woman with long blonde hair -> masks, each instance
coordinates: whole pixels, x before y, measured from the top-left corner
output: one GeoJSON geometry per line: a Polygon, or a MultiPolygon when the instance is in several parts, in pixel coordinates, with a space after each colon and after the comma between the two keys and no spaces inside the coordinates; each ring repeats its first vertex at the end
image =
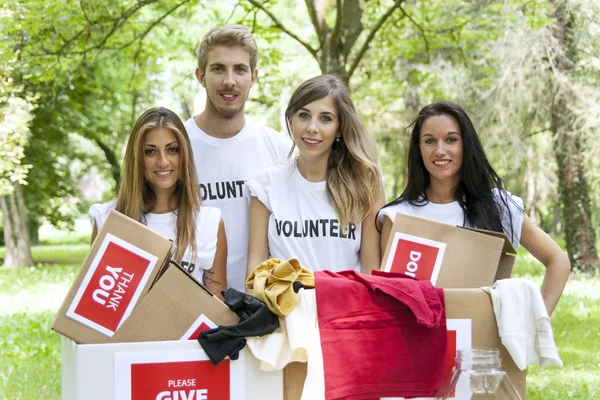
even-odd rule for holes
{"type": "Polygon", "coordinates": [[[214,294],[221,297],[220,291],[227,288],[226,273],[227,248],[224,227],[219,209],[211,207],[202,207],[194,161],[189,138],[183,124],[177,115],[165,108],[157,107],[146,111],[138,119],[132,129],[129,137],[123,162],[119,193],[117,199],[107,203],[92,205],[88,213],[93,227],[92,242],[112,208],[175,241],[176,247],[174,257],[190,274],[203,283],[214,294]]]}
{"type": "Polygon", "coordinates": [[[248,182],[251,199],[250,208],[250,234],[247,270],[249,274],[259,263],[269,258],[297,258],[305,268],[315,271],[325,269],[335,271],[351,269],[367,272],[380,265],[380,237],[375,224],[375,215],[385,203],[382,184],[378,168],[376,146],[359,119],[347,87],[339,78],[331,75],[322,75],[310,79],[299,86],[293,94],[285,113],[288,131],[298,151],[298,156],[287,163],[272,166],[260,172],[255,179],[248,182]]]}

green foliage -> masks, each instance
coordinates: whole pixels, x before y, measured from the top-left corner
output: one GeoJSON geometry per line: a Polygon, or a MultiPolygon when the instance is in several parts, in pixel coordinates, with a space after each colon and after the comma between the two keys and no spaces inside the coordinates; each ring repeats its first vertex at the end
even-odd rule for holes
{"type": "MultiPolygon", "coordinates": [[[[198,18],[186,18],[191,2],[126,1],[82,4],[66,2],[12,1],[3,3],[0,13],[12,21],[11,25],[0,22],[0,65],[4,72],[3,80],[27,93],[29,109],[41,104],[20,127],[28,135],[18,135],[14,128],[8,137],[11,141],[5,147],[0,137],[0,154],[8,146],[5,152],[16,157],[1,157],[4,163],[22,162],[23,166],[33,165],[24,193],[32,228],[45,220],[57,226],[68,227],[84,205],[79,200],[76,181],[90,170],[99,172],[113,181],[116,189],[119,178],[121,149],[132,123],[143,110],[154,105],[154,100],[162,95],[165,61],[177,59],[188,53],[189,38],[182,44],[183,34],[196,30],[198,18]],[[78,140],[73,140],[73,135],[77,135],[97,146],[91,151],[78,140]],[[187,31],[170,27],[184,25],[184,21],[192,24],[187,31]],[[20,138],[25,136],[29,139],[26,147],[20,138]]],[[[3,170],[9,170],[11,178],[23,180],[24,174],[17,169],[0,166],[0,177],[6,175],[3,170]]],[[[6,85],[0,85],[0,110],[7,93],[6,85]]],[[[3,132],[9,126],[2,123],[3,132]]]]}
{"type": "MultiPolygon", "coordinates": [[[[11,94],[6,100],[4,107],[0,108],[0,195],[5,195],[13,191],[13,183],[26,184],[26,177],[31,165],[23,162],[24,156],[24,148],[29,138],[29,123],[32,118],[31,113],[32,106],[27,100],[11,94]]],[[[0,99],[0,104],[4,103],[0,99]]]]}
{"type": "MultiPolygon", "coordinates": [[[[14,88],[21,87],[32,99],[29,106],[42,105],[33,111],[22,164],[33,166],[24,192],[32,227],[44,220],[65,228],[71,225],[73,216],[85,208],[76,189],[79,178],[96,171],[112,182],[110,197],[115,194],[123,145],[133,121],[144,109],[160,104],[186,115],[193,112],[194,99],[204,94],[192,74],[196,64],[195,51],[202,35],[212,26],[224,23],[241,23],[253,29],[259,48],[259,79],[252,92],[246,111],[282,131],[281,112],[298,83],[319,73],[319,63],[306,49],[277,26],[265,12],[257,10],[249,1],[212,3],[183,0],[108,1],[75,3],[61,1],[11,0],[0,5],[0,65],[4,73],[0,87],[0,104],[14,88]]],[[[552,4],[545,0],[512,0],[500,2],[431,1],[403,2],[376,34],[350,82],[357,109],[379,142],[388,198],[396,197],[403,188],[404,160],[407,144],[404,129],[423,105],[442,99],[454,100],[466,107],[478,128],[493,165],[505,179],[508,189],[526,199],[526,208],[538,216],[545,229],[553,229],[557,182],[548,108],[538,100],[550,98],[549,87],[542,78],[548,69],[547,54],[532,46],[552,21],[552,4]],[[507,92],[499,83],[511,83],[514,90],[507,92]],[[524,75],[520,82],[513,77],[524,75]]],[[[594,18],[598,10],[594,2],[570,1],[576,13],[579,55],[572,69],[582,89],[599,87],[597,48],[600,26],[594,18]]],[[[293,0],[278,0],[260,4],[275,15],[287,29],[317,50],[317,59],[325,49],[319,49],[317,34],[309,18],[306,3],[293,0]]],[[[345,62],[354,58],[371,29],[394,1],[388,0],[365,3],[361,23],[364,29],[345,62]]],[[[597,214],[600,210],[600,160],[591,150],[585,154],[591,197],[597,214]]],[[[597,111],[581,115],[590,149],[596,141],[599,126],[586,115],[600,115],[597,111]]],[[[324,1],[321,10],[331,29],[336,16],[335,1],[324,1]]]]}

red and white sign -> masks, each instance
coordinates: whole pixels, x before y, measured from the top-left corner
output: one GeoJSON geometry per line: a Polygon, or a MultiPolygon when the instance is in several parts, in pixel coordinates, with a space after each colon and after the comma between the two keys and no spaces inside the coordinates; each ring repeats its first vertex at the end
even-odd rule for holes
{"type": "Polygon", "coordinates": [[[213,322],[207,317],[202,313],[197,319],[190,327],[182,336],[180,340],[196,340],[201,332],[207,330],[217,328],[217,325],[213,322]]]}
{"type": "Polygon", "coordinates": [[[392,240],[393,240],[389,255],[384,267],[384,272],[396,272],[408,275],[420,280],[430,280],[434,286],[439,274],[446,246],[445,243],[435,241],[399,232],[396,232],[392,240]]]}
{"type": "Polygon", "coordinates": [[[157,257],[111,234],[107,233],[65,315],[93,329],[111,337],[118,328],[130,314],[139,298],[157,262],[157,257]]]}
{"type": "Polygon", "coordinates": [[[203,349],[188,351],[165,351],[126,353],[115,353],[115,400],[244,400],[245,393],[244,355],[242,351],[238,360],[225,359],[215,366],[208,358],[203,349]]]}
{"type": "MultiPolygon", "coordinates": [[[[459,349],[472,349],[472,324],[470,319],[449,319],[446,321],[447,327],[447,336],[448,338],[446,371],[443,386],[449,382],[452,376],[455,363],[456,351],[459,349]]],[[[453,393],[447,398],[460,400],[465,399],[470,399],[472,395],[470,388],[470,383],[467,376],[461,375],[453,393]]],[[[382,398],[379,400],[403,400],[403,398],[382,398]]],[[[436,400],[433,398],[415,398],[412,400],[436,400]]]]}

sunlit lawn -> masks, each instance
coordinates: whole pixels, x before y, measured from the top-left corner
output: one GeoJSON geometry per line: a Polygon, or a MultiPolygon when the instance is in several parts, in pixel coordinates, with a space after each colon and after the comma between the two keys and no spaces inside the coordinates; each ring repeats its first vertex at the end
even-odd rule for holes
{"type": "MultiPolygon", "coordinates": [[[[87,244],[50,247],[46,245],[34,250],[34,254],[44,254],[47,260],[53,257],[62,260],[70,256],[71,264],[41,264],[34,268],[7,270],[0,266],[0,399],[32,400],[37,399],[60,399],[60,337],[50,329],[55,315],[87,251],[87,244]]],[[[600,399],[600,280],[596,278],[583,278],[577,275],[568,284],[562,299],[552,318],[555,339],[565,366],[561,369],[530,367],[528,374],[528,399],[600,399]]],[[[543,269],[529,255],[520,254],[514,275],[528,277],[540,283],[543,269]]]]}
{"type": "MultiPolygon", "coordinates": [[[[552,324],[555,340],[564,366],[560,368],[541,368],[537,366],[528,367],[527,388],[528,399],[600,399],[600,281],[599,277],[591,278],[585,278],[580,275],[575,275],[568,283],[559,304],[552,317],[552,324]]],[[[541,283],[541,275],[543,268],[530,255],[523,252],[518,259],[518,265],[513,276],[522,276],[541,283]]]]}
{"type": "Polygon", "coordinates": [[[39,267],[14,270],[0,269],[0,399],[32,400],[37,399],[60,399],[60,336],[50,330],[55,315],[79,267],[78,265],[56,265],[40,264],[39,267]]]}

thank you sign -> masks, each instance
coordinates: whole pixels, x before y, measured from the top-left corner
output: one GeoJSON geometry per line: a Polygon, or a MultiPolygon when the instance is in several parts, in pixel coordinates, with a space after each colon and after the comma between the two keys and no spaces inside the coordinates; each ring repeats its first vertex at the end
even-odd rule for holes
{"type": "Polygon", "coordinates": [[[65,315],[85,325],[110,337],[130,314],[139,298],[157,262],[157,257],[109,233],[107,233],[65,315]]]}

